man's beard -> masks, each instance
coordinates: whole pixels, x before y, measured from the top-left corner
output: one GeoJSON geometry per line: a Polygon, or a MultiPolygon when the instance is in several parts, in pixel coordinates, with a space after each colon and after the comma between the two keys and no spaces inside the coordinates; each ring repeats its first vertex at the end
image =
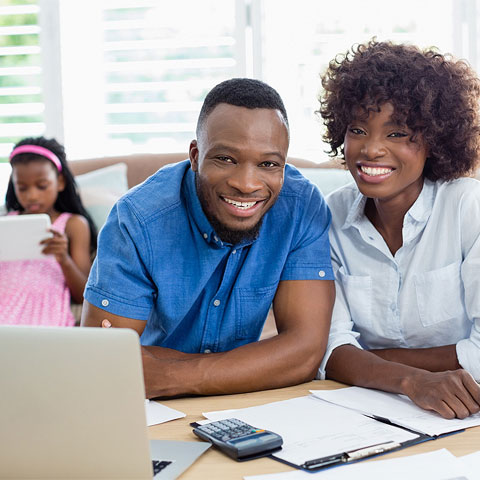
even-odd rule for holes
{"type": "Polygon", "coordinates": [[[195,175],[195,179],[197,194],[199,198],[202,209],[209,222],[215,231],[216,234],[222,242],[234,245],[244,242],[250,242],[256,240],[259,234],[263,221],[263,216],[252,228],[244,230],[235,230],[228,227],[222,223],[208,211],[208,202],[203,193],[203,186],[197,173],[195,175]]]}
{"type": "Polygon", "coordinates": [[[208,212],[204,211],[210,223],[214,229],[217,235],[222,241],[222,242],[234,245],[238,244],[242,242],[251,242],[257,239],[263,221],[263,217],[251,228],[247,230],[234,230],[227,227],[220,222],[218,220],[216,217],[210,215],[208,212]]]}

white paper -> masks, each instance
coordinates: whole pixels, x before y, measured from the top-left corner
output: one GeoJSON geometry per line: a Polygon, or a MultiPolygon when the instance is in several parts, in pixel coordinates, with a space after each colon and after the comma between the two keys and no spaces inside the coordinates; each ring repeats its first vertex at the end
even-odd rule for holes
{"type": "Polygon", "coordinates": [[[259,406],[224,412],[220,411],[204,413],[207,418],[213,420],[219,420],[232,417],[237,418],[253,426],[273,431],[281,435],[284,442],[281,451],[275,453],[274,456],[300,466],[306,461],[391,441],[402,442],[416,438],[416,435],[406,431],[377,421],[350,410],[326,402],[322,402],[310,396],[305,396],[259,406]]]}
{"type": "Polygon", "coordinates": [[[351,464],[318,472],[312,478],[312,474],[302,471],[297,471],[274,474],[247,476],[243,478],[246,480],[310,480],[314,478],[320,480],[324,479],[333,480],[359,480],[363,479],[374,480],[427,480],[442,480],[453,479],[457,480],[464,479],[473,480],[473,478],[465,476],[468,474],[459,460],[446,449],[442,449],[437,451],[398,458],[351,464]]]}
{"type": "Polygon", "coordinates": [[[461,457],[459,459],[463,464],[468,472],[468,480],[480,480],[480,451],[478,451],[461,457]]]}
{"type": "Polygon", "coordinates": [[[186,414],[166,406],[157,402],[146,399],[145,404],[147,426],[150,426],[162,423],[176,419],[181,418],[186,416],[186,414]]]}
{"type": "Polygon", "coordinates": [[[311,393],[317,398],[367,414],[386,418],[395,423],[420,432],[434,436],[480,425],[480,413],[463,419],[445,419],[436,413],[424,410],[416,405],[406,396],[359,387],[350,387],[334,390],[312,390],[311,393]]]}

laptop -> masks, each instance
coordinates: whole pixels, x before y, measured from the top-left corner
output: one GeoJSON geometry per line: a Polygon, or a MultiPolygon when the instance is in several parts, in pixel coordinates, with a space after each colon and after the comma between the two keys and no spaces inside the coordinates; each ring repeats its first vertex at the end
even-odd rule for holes
{"type": "Polygon", "coordinates": [[[0,217],[0,237],[2,240],[0,244],[0,261],[7,261],[37,259],[43,259],[47,258],[42,252],[44,245],[40,245],[40,241],[53,236],[48,230],[51,226],[50,217],[46,214],[30,214],[28,215],[18,215],[4,216],[0,217]]]}
{"type": "Polygon", "coordinates": [[[8,326],[0,326],[0,478],[19,479],[126,479],[130,480],[163,479],[174,479],[192,464],[211,444],[199,441],[183,442],[153,440],[149,443],[146,423],[143,376],[138,335],[132,330],[126,329],[8,326]],[[163,469],[153,478],[152,459],[163,469]]]}

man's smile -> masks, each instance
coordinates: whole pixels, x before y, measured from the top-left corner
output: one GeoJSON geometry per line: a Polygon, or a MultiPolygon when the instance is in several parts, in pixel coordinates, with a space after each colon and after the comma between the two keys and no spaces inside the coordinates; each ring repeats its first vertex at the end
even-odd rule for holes
{"type": "Polygon", "coordinates": [[[265,203],[266,199],[248,200],[236,200],[232,198],[224,196],[220,196],[227,208],[229,212],[237,216],[250,216],[255,214],[261,207],[265,203]]]}

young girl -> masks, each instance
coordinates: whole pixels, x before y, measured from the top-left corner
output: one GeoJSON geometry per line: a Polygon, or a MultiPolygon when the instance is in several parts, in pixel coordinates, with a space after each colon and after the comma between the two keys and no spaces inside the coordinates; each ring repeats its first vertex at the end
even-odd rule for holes
{"type": "Polygon", "coordinates": [[[0,324],[48,325],[71,326],[75,321],[70,308],[71,298],[79,304],[83,299],[83,291],[91,265],[91,256],[96,247],[96,232],[93,222],[85,210],[76,189],[76,184],[67,164],[64,148],[56,140],[40,137],[24,139],[17,144],[10,155],[12,170],[6,196],[6,205],[10,215],[23,215],[45,213],[50,216],[53,236],[42,241],[45,259],[5,262],[0,262],[0,324]]]}
{"type": "Polygon", "coordinates": [[[322,80],[321,112],[327,128],[325,139],[329,142],[333,156],[341,153],[355,182],[332,193],[327,200],[332,213],[331,242],[337,294],[327,352],[320,370],[321,374],[346,383],[405,394],[421,407],[435,411],[447,418],[463,418],[480,410],[480,359],[480,182],[471,178],[459,178],[473,173],[478,158],[480,129],[479,108],[480,87],[478,78],[466,63],[430,50],[423,51],[413,46],[371,41],[332,61],[322,80]]]}

